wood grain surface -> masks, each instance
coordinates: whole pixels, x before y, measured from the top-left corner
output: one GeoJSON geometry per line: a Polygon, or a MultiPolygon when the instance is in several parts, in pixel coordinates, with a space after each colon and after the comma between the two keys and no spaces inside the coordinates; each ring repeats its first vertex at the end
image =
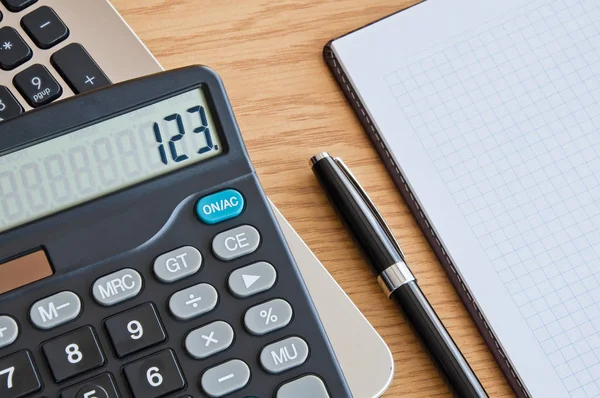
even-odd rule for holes
{"type": "Polygon", "coordinates": [[[409,0],[112,0],[115,6],[163,66],[168,69],[194,64],[208,64],[222,75],[251,156],[267,194],[390,346],[396,362],[395,380],[385,397],[445,397],[451,395],[431,361],[398,311],[383,295],[368,267],[328,203],[308,165],[309,158],[318,152],[327,151],[345,160],[377,204],[405,251],[408,261],[422,288],[481,380],[491,397],[514,396],[506,381],[389,176],[322,59],[322,48],[327,41],[415,3],[409,0]]]}

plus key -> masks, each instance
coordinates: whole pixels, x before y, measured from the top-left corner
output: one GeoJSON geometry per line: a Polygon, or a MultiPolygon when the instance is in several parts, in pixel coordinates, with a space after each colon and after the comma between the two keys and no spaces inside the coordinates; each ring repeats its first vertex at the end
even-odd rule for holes
{"type": "Polygon", "coordinates": [[[83,46],[77,43],[72,43],[53,54],[50,61],[75,94],[81,93],[106,86],[111,84],[109,79],[83,47],[83,46]]]}

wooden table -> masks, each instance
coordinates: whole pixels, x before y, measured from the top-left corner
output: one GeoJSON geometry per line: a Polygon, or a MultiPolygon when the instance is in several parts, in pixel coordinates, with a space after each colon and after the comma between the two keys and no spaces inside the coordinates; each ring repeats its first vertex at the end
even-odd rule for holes
{"type": "Polygon", "coordinates": [[[206,64],[217,70],[223,78],[251,156],[266,192],[389,345],[396,361],[395,381],[386,396],[420,397],[451,396],[434,366],[397,310],[383,295],[364,261],[322,193],[308,165],[309,157],[325,150],[345,159],[377,204],[406,252],[408,262],[429,299],[492,397],[514,396],[506,381],[435,257],[322,59],[321,52],[324,44],[331,39],[417,2],[411,0],[112,0],[115,6],[165,68],[169,69],[192,64],[206,64]]]}

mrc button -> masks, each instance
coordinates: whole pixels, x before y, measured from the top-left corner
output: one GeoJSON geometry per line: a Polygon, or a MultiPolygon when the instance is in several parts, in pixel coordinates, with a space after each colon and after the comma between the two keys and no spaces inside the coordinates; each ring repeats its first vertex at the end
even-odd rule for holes
{"type": "Polygon", "coordinates": [[[138,295],[142,288],[142,278],[138,272],[132,269],[124,269],[97,279],[93,286],[93,295],[98,304],[105,306],[111,306],[132,298],[138,295]]]}
{"type": "Polygon", "coordinates": [[[236,217],[240,215],[244,208],[244,199],[240,192],[233,189],[227,189],[201,198],[196,205],[196,212],[201,221],[207,224],[216,224],[236,217]]]}
{"type": "Polygon", "coordinates": [[[159,280],[165,283],[172,283],[178,280],[191,276],[200,270],[202,263],[202,255],[197,249],[191,246],[185,246],[164,254],[158,257],[154,263],[154,273],[159,280]]]}

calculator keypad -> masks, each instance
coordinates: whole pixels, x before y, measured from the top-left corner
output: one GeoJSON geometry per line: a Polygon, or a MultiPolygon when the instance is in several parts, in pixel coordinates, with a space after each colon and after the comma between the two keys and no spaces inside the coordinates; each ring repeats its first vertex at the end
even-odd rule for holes
{"type": "Polygon", "coordinates": [[[88,326],[74,331],[43,344],[42,349],[45,357],[55,381],[61,382],[104,365],[105,359],[96,336],[92,328],[88,326]]]}
{"type": "Polygon", "coordinates": [[[21,20],[21,25],[37,46],[43,49],[48,49],[65,40],[69,34],[69,30],[53,9],[47,6],[41,6],[23,17],[21,20]]]}
{"type": "MultiPolygon", "coordinates": [[[[301,301],[293,301],[303,293],[294,289],[298,282],[286,275],[285,253],[276,248],[264,249],[274,237],[272,231],[259,229],[260,221],[248,216],[248,221],[235,224],[229,219],[215,225],[202,223],[196,214],[198,201],[189,201],[190,211],[184,221],[194,223],[183,233],[157,235],[156,246],[143,245],[90,273],[83,272],[62,284],[73,290],[45,292],[31,305],[23,307],[30,319],[19,319],[18,314],[0,314],[0,343],[7,347],[16,346],[17,354],[5,353],[0,345],[0,398],[32,398],[33,393],[56,398],[183,398],[196,396],[225,397],[237,392],[244,397],[261,396],[293,398],[296,390],[316,391],[314,398],[329,398],[322,393],[328,370],[320,354],[325,346],[303,327],[310,318],[301,301]],[[7,369],[14,365],[20,376],[10,394],[5,394],[7,369]],[[42,354],[38,364],[45,371],[38,375],[33,357],[42,354]],[[23,348],[39,347],[40,352],[31,354],[23,348]],[[40,340],[23,342],[33,335],[40,340]],[[312,373],[316,378],[298,377],[312,373]]],[[[182,216],[169,223],[181,222],[182,216]]]]}
{"type": "Polygon", "coordinates": [[[166,340],[166,335],[156,310],[153,304],[147,303],[124,312],[106,320],[105,326],[117,356],[121,358],[161,343],[166,340]]]}
{"type": "Polygon", "coordinates": [[[169,349],[160,352],[128,365],[124,369],[124,373],[134,397],[137,398],[158,398],[184,388],[186,384],[179,365],[173,351],[169,349]]]}
{"type": "Polygon", "coordinates": [[[17,339],[19,332],[18,324],[16,322],[12,317],[6,316],[0,316],[0,348],[7,346],[13,343],[17,339]]]}
{"type": "Polygon", "coordinates": [[[119,398],[116,385],[113,376],[107,373],[103,374],[69,388],[61,392],[60,398],[119,398]]]}
{"type": "Polygon", "coordinates": [[[42,385],[37,372],[30,352],[24,350],[0,359],[0,397],[5,398],[19,398],[24,397],[40,390],[42,385]]]}

